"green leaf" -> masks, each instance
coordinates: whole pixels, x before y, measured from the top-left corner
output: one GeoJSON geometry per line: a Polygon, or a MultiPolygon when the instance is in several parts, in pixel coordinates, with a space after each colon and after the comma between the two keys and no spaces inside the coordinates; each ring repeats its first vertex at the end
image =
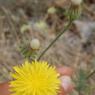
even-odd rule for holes
{"type": "Polygon", "coordinates": [[[80,69],[79,71],[79,75],[78,75],[76,83],[77,85],[77,89],[78,91],[82,91],[87,87],[87,83],[86,78],[87,75],[84,70],[80,69]]]}

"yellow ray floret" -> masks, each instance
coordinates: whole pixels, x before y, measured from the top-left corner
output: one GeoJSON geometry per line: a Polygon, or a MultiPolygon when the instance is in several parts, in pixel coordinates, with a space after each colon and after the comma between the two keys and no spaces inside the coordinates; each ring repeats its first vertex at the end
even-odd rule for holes
{"type": "Polygon", "coordinates": [[[10,87],[10,89],[12,93],[12,95],[57,95],[60,87],[60,81],[58,77],[59,77],[59,74],[56,72],[55,67],[51,66],[46,62],[41,62],[35,61],[31,63],[27,61],[21,66],[18,66],[14,67],[15,73],[12,73],[11,75],[14,79],[14,80],[10,82],[11,89],[10,87]]]}

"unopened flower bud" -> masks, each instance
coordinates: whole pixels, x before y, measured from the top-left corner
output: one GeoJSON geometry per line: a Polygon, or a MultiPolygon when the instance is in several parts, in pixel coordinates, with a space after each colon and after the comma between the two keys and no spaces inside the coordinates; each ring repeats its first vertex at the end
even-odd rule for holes
{"type": "Polygon", "coordinates": [[[57,12],[55,11],[57,11],[55,7],[50,7],[48,10],[49,15],[50,14],[53,14],[57,12]]]}
{"type": "Polygon", "coordinates": [[[22,25],[21,30],[20,28],[21,33],[23,33],[31,29],[31,26],[29,25],[24,25],[26,24],[22,25]]]}
{"type": "Polygon", "coordinates": [[[30,45],[32,49],[37,50],[40,48],[40,41],[37,39],[33,39],[30,43],[30,45]]]}
{"type": "Polygon", "coordinates": [[[39,21],[35,23],[35,27],[39,30],[42,31],[46,31],[48,28],[48,26],[46,22],[44,21],[39,21]]]}
{"type": "Polygon", "coordinates": [[[71,0],[72,4],[75,5],[80,5],[81,4],[83,0],[71,0]]]}

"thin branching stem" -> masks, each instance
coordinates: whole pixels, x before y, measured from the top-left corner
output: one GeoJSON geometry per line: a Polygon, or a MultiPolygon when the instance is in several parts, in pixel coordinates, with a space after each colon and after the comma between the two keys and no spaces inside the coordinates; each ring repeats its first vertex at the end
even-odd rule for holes
{"type": "Polygon", "coordinates": [[[40,60],[42,56],[46,53],[53,44],[61,37],[64,33],[65,32],[68,30],[71,25],[73,21],[70,21],[66,27],[65,27],[63,31],[58,34],[57,36],[47,47],[40,55],[37,60],[40,60]]]}

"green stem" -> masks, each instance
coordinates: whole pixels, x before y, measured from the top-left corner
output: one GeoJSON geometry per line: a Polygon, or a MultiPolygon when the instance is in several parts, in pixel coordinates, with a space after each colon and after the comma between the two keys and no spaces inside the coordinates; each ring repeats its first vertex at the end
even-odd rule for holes
{"type": "Polygon", "coordinates": [[[61,36],[67,29],[68,31],[68,29],[71,25],[73,21],[70,21],[67,26],[66,26],[62,32],[60,32],[57,36],[47,47],[40,55],[38,58],[39,61],[41,58],[49,49],[61,36]]]}

